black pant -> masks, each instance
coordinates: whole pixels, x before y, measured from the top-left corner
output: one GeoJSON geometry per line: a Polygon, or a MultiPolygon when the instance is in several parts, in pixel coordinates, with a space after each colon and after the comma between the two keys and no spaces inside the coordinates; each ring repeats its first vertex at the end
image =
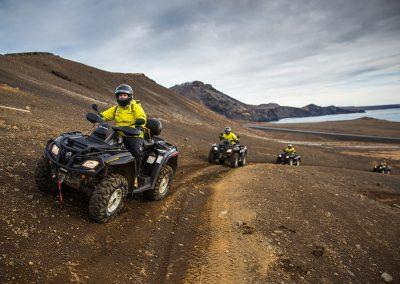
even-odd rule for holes
{"type": "Polygon", "coordinates": [[[126,147],[135,159],[136,161],[135,168],[136,166],[136,172],[135,177],[137,177],[140,173],[142,163],[143,149],[143,138],[137,137],[123,137],[123,141],[126,147]]]}

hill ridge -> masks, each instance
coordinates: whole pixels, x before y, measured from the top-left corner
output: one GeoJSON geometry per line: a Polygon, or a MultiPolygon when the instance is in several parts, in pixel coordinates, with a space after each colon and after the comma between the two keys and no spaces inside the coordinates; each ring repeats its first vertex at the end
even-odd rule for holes
{"type": "Polygon", "coordinates": [[[309,104],[301,108],[286,106],[280,106],[279,104],[273,103],[254,105],[247,104],[235,99],[224,93],[214,88],[211,84],[207,84],[200,81],[193,81],[175,85],[170,88],[170,89],[183,96],[199,102],[201,103],[210,109],[231,119],[244,120],[259,122],[277,121],[284,118],[297,117],[317,116],[335,114],[342,114],[358,112],[364,112],[355,108],[351,109],[345,109],[334,106],[323,107],[313,104],[309,104]]]}

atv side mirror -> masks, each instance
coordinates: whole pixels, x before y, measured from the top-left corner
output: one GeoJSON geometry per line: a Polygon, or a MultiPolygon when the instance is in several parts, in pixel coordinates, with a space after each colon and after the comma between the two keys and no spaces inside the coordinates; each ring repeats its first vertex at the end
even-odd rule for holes
{"type": "Polygon", "coordinates": [[[92,109],[95,110],[99,115],[99,108],[97,104],[92,104],[92,109]]]}
{"type": "Polygon", "coordinates": [[[92,113],[87,113],[86,116],[86,118],[89,122],[94,123],[99,122],[99,123],[103,121],[99,115],[92,113]]]}

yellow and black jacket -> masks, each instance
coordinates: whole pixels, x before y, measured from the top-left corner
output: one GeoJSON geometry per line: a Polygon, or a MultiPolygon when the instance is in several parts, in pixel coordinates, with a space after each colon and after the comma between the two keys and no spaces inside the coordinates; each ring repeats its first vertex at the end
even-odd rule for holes
{"type": "Polygon", "coordinates": [[[292,155],[296,153],[294,152],[296,152],[294,147],[288,148],[290,147],[286,147],[283,151],[287,154],[292,155]]]}
{"type": "MultiPolygon", "coordinates": [[[[100,113],[102,117],[105,121],[110,121],[114,120],[117,127],[118,126],[130,126],[135,127],[136,120],[140,118],[146,121],[147,117],[139,101],[132,100],[132,102],[125,107],[117,105],[110,108],[100,113]]],[[[144,137],[144,134],[143,130],[139,137],[144,137]]]]}
{"type": "Polygon", "coordinates": [[[238,140],[237,136],[232,132],[231,132],[228,134],[224,133],[222,136],[223,139],[228,140],[229,140],[231,144],[233,144],[237,142],[238,140]]]}

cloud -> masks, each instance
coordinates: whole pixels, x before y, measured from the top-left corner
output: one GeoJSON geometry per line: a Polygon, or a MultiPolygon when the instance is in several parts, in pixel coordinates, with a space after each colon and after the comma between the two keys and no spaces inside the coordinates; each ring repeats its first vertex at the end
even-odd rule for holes
{"type": "Polygon", "coordinates": [[[168,86],[188,81],[199,80],[212,84],[218,89],[247,103],[257,104],[274,101],[282,104],[300,106],[310,103],[346,105],[357,104],[400,103],[400,76],[400,2],[395,0],[389,1],[238,1],[114,1],[54,1],[46,0],[32,1],[0,1],[0,53],[34,50],[50,51],[74,60],[114,72],[143,72],[163,85],[168,86]]]}

